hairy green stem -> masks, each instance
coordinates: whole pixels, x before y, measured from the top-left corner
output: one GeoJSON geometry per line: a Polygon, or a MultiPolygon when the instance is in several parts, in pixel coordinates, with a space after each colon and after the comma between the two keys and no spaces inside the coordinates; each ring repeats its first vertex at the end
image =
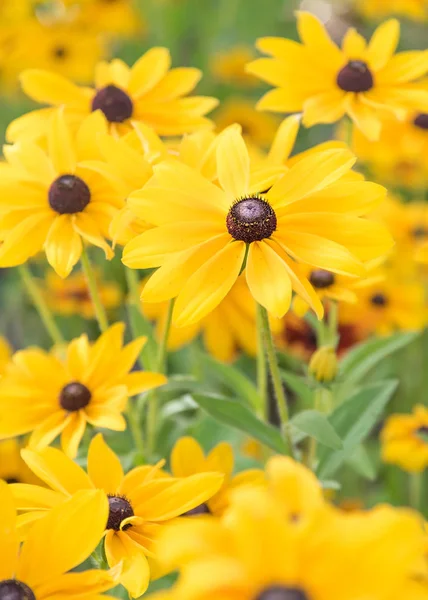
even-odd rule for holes
{"type": "Polygon", "coordinates": [[[108,328],[108,322],[106,312],[100,297],[94,272],[85,246],[82,247],[81,262],[86,279],[96,317],[99,327],[101,332],[105,332],[108,328]]]}

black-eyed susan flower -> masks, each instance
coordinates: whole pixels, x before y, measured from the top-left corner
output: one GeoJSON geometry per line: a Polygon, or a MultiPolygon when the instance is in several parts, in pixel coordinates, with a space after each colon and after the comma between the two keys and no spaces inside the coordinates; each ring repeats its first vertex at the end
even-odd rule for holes
{"type": "MultiPolygon", "coordinates": [[[[58,276],[52,271],[47,271],[45,278],[45,285],[44,292],[48,305],[53,312],[64,316],[79,315],[86,319],[90,319],[95,318],[94,308],[85,276],[82,272],[72,273],[67,279],[63,279],[58,276]]],[[[101,302],[107,311],[112,311],[118,308],[122,299],[122,293],[118,284],[113,281],[107,281],[103,279],[99,271],[95,271],[97,286],[101,302]]]]}
{"type": "Polygon", "coordinates": [[[0,524],[1,550],[0,573],[0,599],[5,600],[40,600],[89,598],[94,599],[103,598],[102,593],[117,585],[117,577],[120,571],[120,567],[110,571],[92,570],[69,572],[86,560],[95,549],[103,532],[108,514],[108,503],[104,493],[97,490],[79,492],[58,507],[33,527],[21,548],[16,524],[17,519],[15,504],[10,488],[5,482],[0,481],[0,504],[2,508],[2,516],[0,524]]]}
{"type": "Polygon", "coordinates": [[[258,59],[247,66],[248,71],[278,88],[267,93],[258,103],[258,109],[276,112],[303,112],[303,123],[309,127],[319,123],[333,123],[348,115],[369,139],[379,139],[382,117],[392,113],[396,117],[404,119],[409,109],[428,110],[428,92],[415,82],[428,72],[428,51],[413,51],[394,54],[399,40],[399,21],[392,19],[381,24],[373,35],[369,43],[354,29],[350,28],[345,35],[341,49],[332,41],[321,22],[312,14],[300,11],[297,16],[301,43],[281,38],[260,38],[257,44],[259,49],[273,57],[258,59]]]}
{"type": "MultiPolygon", "coordinates": [[[[54,107],[63,106],[67,117],[73,122],[79,122],[92,111],[100,110],[103,114],[111,132],[123,134],[130,130],[134,122],[142,122],[148,125],[161,135],[179,135],[212,125],[211,121],[204,116],[217,105],[217,99],[200,96],[187,96],[195,87],[201,77],[201,72],[194,68],[180,68],[170,69],[171,59],[169,51],[164,47],[149,49],[131,68],[119,59],[98,63],[95,74],[95,88],[81,87],[62,77],[48,71],[31,69],[23,72],[21,76],[22,87],[27,95],[35,101],[54,107]]],[[[42,134],[46,118],[52,111],[52,107],[31,112],[12,122],[8,129],[7,137],[11,142],[24,137],[38,137],[42,134]]]]}
{"type": "Polygon", "coordinates": [[[22,264],[43,249],[49,262],[59,276],[66,277],[80,258],[83,242],[103,248],[107,259],[112,258],[113,253],[106,241],[111,220],[123,203],[123,199],[108,180],[90,167],[90,161],[99,156],[96,140],[97,134],[106,131],[106,125],[99,111],[85,118],[73,137],[61,111],[56,111],[49,123],[47,151],[32,142],[23,141],[3,148],[7,163],[2,170],[0,185],[0,238],[3,243],[0,248],[0,266],[9,267],[22,264]]]}
{"type": "Polygon", "coordinates": [[[23,445],[17,438],[8,439],[0,441],[0,480],[2,479],[9,483],[24,483],[41,484],[40,480],[36,477],[23,460],[20,453],[23,445]]]}
{"type": "Polygon", "coordinates": [[[234,464],[234,457],[233,450],[230,444],[226,442],[221,442],[217,445],[206,455],[197,441],[189,436],[178,439],[171,453],[171,471],[174,477],[183,477],[215,471],[222,473],[224,477],[223,483],[218,492],[204,503],[187,512],[187,516],[207,514],[220,516],[228,506],[231,492],[239,487],[249,485],[254,486],[263,485],[265,481],[263,471],[256,469],[247,469],[233,476],[234,464]]]}
{"type": "Polygon", "coordinates": [[[166,379],[162,374],[139,371],[131,372],[145,342],[145,338],[139,338],[123,347],[124,323],[117,323],[109,328],[95,343],[90,343],[85,333],[67,346],[65,359],[60,359],[55,351],[49,353],[37,348],[23,350],[15,353],[0,384],[0,439],[32,432],[28,443],[31,448],[42,448],[48,445],[60,435],[62,447],[69,456],[74,457],[86,428],[87,424],[122,432],[127,427],[123,414],[129,397],[165,383],[166,379]]]}
{"type": "Polygon", "coordinates": [[[221,83],[239,87],[248,88],[259,86],[257,79],[246,71],[246,64],[254,59],[254,53],[251,47],[243,45],[237,45],[227,50],[214,53],[210,61],[210,69],[213,76],[217,81],[221,83]]]}
{"type": "Polygon", "coordinates": [[[217,169],[219,185],[215,185],[196,171],[177,161],[166,161],[154,167],[154,176],[145,187],[128,198],[128,204],[136,215],[151,222],[156,226],[131,240],[124,249],[123,262],[130,268],[160,267],[146,284],[142,297],[146,302],[160,302],[177,296],[174,311],[175,325],[182,327],[199,321],[219,304],[230,290],[244,267],[248,285],[253,298],[276,317],[282,317],[290,307],[292,288],[305,299],[320,317],[323,309],[318,297],[308,280],[302,274],[295,260],[349,276],[360,276],[364,274],[363,262],[385,253],[391,245],[391,238],[384,228],[361,217],[367,210],[368,198],[371,205],[382,199],[384,189],[367,182],[355,195],[346,184],[337,181],[354,165],[355,159],[349,151],[337,149],[311,153],[291,168],[279,179],[276,172],[273,184],[266,193],[266,172],[250,179],[250,158],[242,136],[236,127],[231,127],[220,135],[216,145],[217,169]]]}
{"type": "Polygon", "coordinates": [[[421,405],[416,405],[413,409],[411,414],[394,414],[388,417],[380,435],[382,459],[384,462],[397,465],[404,470],[410,472],[420,472],[428,467],[428,409],[421,405]]]}
{"type": "MultiPolygon", "coordinates": [[[[35,521],[45,520],[47,515],[55,506],[60,505],[79,490],[101,489],[108,508],[104,518],[102,529],[98,533],[99,542],[105,529],[104,547],[108,563],[111,567],[122,563],[123,567],[120,580],[133,597],[139,597],[147,588],[150,578],[159,575],[156,551],[156,539],[167,522],[203,503],[216,493],[222,483],[223,477],[219,472],[206,472],[180,478],[172,478],[161,471],[164,460],[156,465],[145,465],[134,468],[125,475],[119,458],[104,441],[102,435],[98,433],[89,445],[87,473],[58,449],[46,448],[38,452],[23,450],[23,456],[29,466],[51,489],[16,484],[11,486],[17,507],[26,512],[17,519],[23,532],[31,530],[35,521]]],[[[97,516],[88,514],[86,526],[91,529],[91,519],[97,516]]]]}
{"type": "MultiPolygon", "coordinates": [[[[423,589],[413,578],[417,568],[423,569],[424,535],[419,516],[409,511],[383,506],[368,512],[344,513],[325,504],[319,506],[314,519],[301,522],[298,516],[294,519],[283,513],[280,503],[267,490],[246,488],[235,492],[232,502],[221,521],[203,519],[186,521],[180,524],[180,536],[175,525],[165,532],[159,545],[166,561],[181,565],[181,575],[170,596],[173,600],[291,600],[323,600],[329,598],[336,600],[357,600],[366,596],[378,600],[393,600],[398,590],[414,600],[423,597],[423,589]]],[[[302,496],[305,490],[297,483],[296,487],[302,496]]]]}

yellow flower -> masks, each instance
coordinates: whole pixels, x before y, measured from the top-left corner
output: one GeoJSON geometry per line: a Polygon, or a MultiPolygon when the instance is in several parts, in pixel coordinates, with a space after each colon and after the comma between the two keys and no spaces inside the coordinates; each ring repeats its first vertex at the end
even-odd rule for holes
{"type": "Polygon", "coordinates": [[[417,20],[426,20],[427,16],[427,8],[428,8],[426,0],[356,0],[356,6],[358,10],[368,18],[371,19],[388,16],[392,14],[406,17],[417,20]]]}
{"type": "MultiPolygon", "coordinates": [[[[40,451],[24,450],[22,455],[30,467],[51,489],[34,486],[15,484],[11,486],[18,509],[26,512],[17,519],[23,532],[32,531],[35,521],[44,522],[55,508],[80,490],[92,490],[96,488],[103,490],[104,499],[108,501],[109,511],[105,516],[98,538],[99,542],[105,528],[104,547],[109,566],[114,566],[123,561],[123,568],[120,580],[133,597],[138,597],[146,590],[151,576],[157,576],[156,551],[156,538],[168,521],[177,517],[203,503],[219,489],[223,479],[221,473],[207,472],[179,479],[170,477],[160,471],[164,460],[154,466],[145,465],[134,468],[125,475],[120,460],[105,442],[101,434],[97,434],[89,445],[87,473],[59,450],[50,447],[40,451]]],[[[86,536],[92,536],[90,517],[96,519],[95,515],[88,515],[86,536]]]]}
{"type": "Polygon", "coordinates": [[[166,161],[154,166],[155,176],[145,187],[128,197],[128,204],[137,216],[144,218],[157,226],[132,239],[124,249],[123,263],[131,268],[160,267],[145,286],[142,297],[144,301],[157,303],[176,296],[174,319],[177,326],[186,326],[201,320],[221,302],[235,283],[246,261],[246,278],[252,297],[276,317],[284,316],[290,306],[292,289],[304,298],[321,318],[323,309],[316,293],[293,259],[350,276],[362,276],[364,272],[363,262],[385,253],[391,245],[389,233],[377,224],[360,217],[383,197],[384,189],[362,181],[354,190],[347,182],[337,182],[354,164],[355,159],[349,151],[338,149],[311,153],[292,167],[266,191],[266,171],[250,178],[250,158],[243,139],[237,127],[230,127],[220,135],[216,145],[217,169],[220,188],[196,171],[177,161],[166,161]]]}
{"type": "MultiPolygon", "coordinates": [[[[141,18],[133,0],[93,0],[87,1],[83,0],[78,16],[77,21],[80,26],[86,27],[103,35],[127,37],[141,36],[145,33],[146,25],[141,18]]],[[[75,5],[74,0],[70,3],[75,5]]]]}
{"type": "Polygon", "coordinates": [[[254,58],[254,54],[252,48],[244,45],[237,45],[223,52],[216,52],[213,56],[210,62],[210,69],[213,76],[217,81],[231,85],[246,88],[257,87],[259,84],[256,78],[245,70],[246,64],[254,58]]]}
{"type": "Polygon", "coordinates": [[[384,462],[397,465],[405,471],[414,472],[422,472],[428,465],[428,409],[420,404],[413,407],[412,414],[392,414],[387,420],[382,430],[380,437],[381,442],[382,458],[384,462]]]}
{"type": "MultiPolygon", "coordinates": [[[[243,351],[252,356],[257,354],[256,306],[247,286],[245,279],[241,276],[221,303],[209,314],[199,322],[188,326],[179,328],[172,325],[168,341],[168,348],[172,351],[177,350],[190,342],[201,333],[204,344],[209,353],[219,360],[229,362],[235,358],[238,351],[243,351]]],[[[163,334],[168,307],[168,302],[153,304],[141,302],[142,313],[149,319],[156,322],[156,334],[159,340],[163,334]]],[[[271,326],[274,332],[278,332],[282,326],[278,319],[271,319],[271,326]]]]}
{"type": "Polygon", "coordinates": [[[298,12],[298,29],[302,43],[280,38],[260,38],[257,45],[259,49],[274,57],[258,59],[247,66],[248,71],[278,87],[265,95],[256,106],[260,109],[276,112],[303,112],[303,124],[309,127],[319,123],[332,123],[342,119],[346,113],[369,139],[378,140],[381,128],[381,117],[392,113],[396,118],[405,119],[408,110],[428,110],[428,92],[415,81],[428,72],[428,51],[413,51],[394,54],[399,40],[399,21],[392,19],[379,26],[368,44],[355,29],[350,28],[345,35],[341,49],[336,46],[316,17],[306,12],[298,12]]]}
{"type": "Polygon", "coordinates": [[[171,454],[171,470],[174,477],[183,477],[215,471],[221,472],[224,476],[223,484],[218,492],[204,503],[199,505],[187,514],[194,515],[211,514],[217,516],[221,516],[229,505],[231,492],[240,487],[250,485],[262,485],[264,481],[264,473],[257,469],[250,469],[242,471],[236,475],[233,475],[234,463],[233,449],[229,443],[221,442],[216,446],[205,456],[203,450],[197,441],[191,437],[182,437],[176,443],[171,454]]]}
{"type": "MultiPolygon", "coordinates": [[[[60,278],[53,272],[49,271],[46,275],[44,293],[48,304],[51,310],[56,313],[67,316],[74,315],[79,315],[86,319],[91,319],[95,317],[93,305],[89,292],[86,278],[82,272],[73,273],[65,280],[60,278]]],[[[101,301],[106,310],[112,310],[119,307],[122,299],[122,294],[119,285],[115,282],[102,280],[99,272],[96,272],[97,280],[97,286],[100,296],[101,301]]]]}
{"type": "Polygon", "coordinates": [[[2,375],[5,369],[11,358],[12,354],[12,350],[9,343],[5,337],[0,336],[0,375],[2,375]]]}
{"type": "Polygon", "coordinates": [[[42,448],[48,445],[60,434],[63,451],[74,458],[88,423],[94,426],[120,431],[126,429],[126,422],[122,414],[130,397],[165,383],[166,379],[161,374],[138,371],[130,373],[144,345],[146,338],[138,338],[123,348],[124,323],[115,323],[92,345],[85,334],[73,340],[66,349],[66,357],[63,361],[53,352],[49,353],[36,348],[19,351],[14,355],[0,384],[0,440],[32,431],[28,445],[33,448],[42,448]]]}
{"type": "Polygon", "coordinates": [[[320,382],[330,382],[334,380],[337,374],[338,368],[338,363],[336,353],[334,348],[330,346],[323,346],[318,348],[312,356],[309,365],[309,371],[316,380],[320,382]]]}
{"type": "Polygon", "coordinates": [[[377,600],[393,600],[400,591],[413,600],[425,597],[412,577],[417,568],[422,569],[424,537],[419,515],[410,511],[383,506],[371,511],[348,514],[321,504],[314,519],[302,523],[285,515],[276,499],[263,489],[247,488],[236,492],[231,505],[220,522],[212,519],[190,520],[181,524],[179,537],[175,528],[166,531],[160,543],[169,558],[182,563],[181,575],[169,598],[177,600],[358,600],[365,597],[377,600]]]}
{"type": "Polygon", "coordinates": [[[123,199],[110,183],[90,166],[91,159],[99,157],[95,137],[107,128],[99,110],[83,120],[75,136],[71,134],[60,111],[56,111],[51,120],[48,133],[48,150],[44,150],[33,142],[23,141],[3,148],[8,163],[3,166],[0,187],[0,239],[4,242],[0,248],[0,267],[9,267],[22,264],[43,249],[49,262],[60,277],[67,277],[80,258],[82,250],[82,243],[92,244],[103,249],[107,258],[111,258],[113,254],[106,240],[111,219],[123,205],[123,199]]]}
{"type": "Polygon", "coordinates": [[[60,506],[52,510],[50,514],[36,524],[20,549],[16,525],[16,510],[10,488],[6,483],[0,481],[0,504],[2,508],[2,516],[0,524],[0,598],[8,600],[39,600],[93,598],[102,598],[101,593],[117,585],[117,578],[120,568],[109,571],[93,570],[69,572],[81,564],[95,549],[103,532],[108,514],[108,503],[102,491],[92,490],[78,493],[60,506]]]}
{"type": "Polygon", "coordinates": [[[9,439],[0,441],[0,480],[2,479],[9,483],[25,483],[40,484],[40,480],[34,475],[23,460],[20,453],[22,445],[16,438],[9,439]]]}
{"type": "MultiPolygon", "coordinates": [[[[160,135],[180,135],[211,125],[211,121],[204,116],[217,105],[217,100],[209,97],[197,96],[186,97],[194,88],[201,77],[201,72],[194,68],[180,68],[170,69],[171,59],[169,51],[165,48],[151,48],[131,68],[119,59],[98,63],[95,74],[95,88],[80,87],[60,76],[48,71],[31,69],[23,72],[21,76],[21,82],[25,93],[34,100],[54,107],[64,106],[67,117],[73,122],[79,122],[92,111],[99,110],[103,113],[112,133],[121,135],[129,131],[134,123],[142,122],[150,126],[160,135]]],[[[44,133],[47,117],[52,113],[52,108],[44,108],[27,114],[10,123],[7,133],[7,139],[13,141],[23,138],[38,137],[44,133]]]]}

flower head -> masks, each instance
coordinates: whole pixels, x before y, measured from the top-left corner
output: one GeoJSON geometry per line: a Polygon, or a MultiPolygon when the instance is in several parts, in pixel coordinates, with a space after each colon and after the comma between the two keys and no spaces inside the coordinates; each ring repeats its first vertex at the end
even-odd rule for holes
{"type": "MultiPolygon", "coordinates": [[[[104,441],[102,435],[98,434],[91,441],[88,453],[88,469],[87,473],[59,450],[50,447],[40,451],[23,450],[23,455],[28,465],[51,489],[16,484],[11,486],[17,507],[26,513],[17,518],[22,532],[32,531],[34,521],[44,520],[53,508],[64,503],[68,498],[80,490],[93,490],[97,488],[103,491],[104,501],[108,506],[101,529],[98,533],[98,542],[105,532],[104,546],[108,563],[111,567],[123,562],[123,568],[120,581],[134,597],[140,596],[147,588],[150,577],[155,577],[159,571],[156,562],[156,539],[166,523],[208,500],[221,486],[223,476],[217,472],[207,472],[181,478],[172,478],[161,471],[164,460],[156,465],[138,466],[125,475],[119,458],[104,441]]],[[[89,514],[87,528],[91,529],[89,514]]]]}
{"type": "Polygon", "coordinates": [[[428,465],[428,409],[421,405],[416,405],[413,409],[411,414],[394,414],[389,416],[382,430],[381,435],[382,460],[387,463],[394,464],[407,471],[412,472],[422,472],[428,465]]]}
{"type": "Polygon", "coordinates": [[[109,328],[95,343],[90,343],[85,334],[73,340],[66,349],[66,358],[62,359],[54,352],[49,353],[36,348],[19,351],[13,357],[0,384],[0,440],[32,431],[28,445],[33,448],[42,448],[48,445],[60,434],[63,450],[71,457],[75,456],[87,424],[122,432],[127,427],[123,414],[129,397],[165,383],[166,379],[162,374],[139,371],[131,372],[145,342],[145,338],[138,338],[123,348],[124,323],[117,323],[109,328]]]}
{"type": "Polygon", "coordinates": [[[154,176],[143,189],[130,195],[128,202],[135,214],[150,221],[155,227],[131,240],[124,249],[123,262],[131,268],[160,267],[145,285],[142,298],[148,302],[159,302],[177,296],[174,313],[175,324],[180,327],[196,323],[217,306],[230,290],[244,267],[247,282],[253,298],[277,317],[283,316],[290,307],[292,288],[306,300],[319,316],[323,313],[321,303],[306,277],[302,275],[297,261],[351,276],[364,275],[363,262],[385,253],[391,245],[391,238],[381,226],[360,217],[382,199],[384,191],[381,187],[364,181],[357,184],[338,181],[352,166],[355,158],[347,150],[337,149],[311,153],[291,167],[279,180],[277,171],[266,194],[266,172],[262,170],[250,177],[250,159],[243,138],[236,127],[231,127],[221,134],[216,146],[217,169],[219,185],[215,185],[196,171],[176,161],[164,161],[154,167],[154,176]]]}
{"type": "Polygon", "coordinates": [[[428,51],[411,51],[394,54],[399,40],[399,21],[392,19],[381,24],[373,35],[369,43],[353,28],[347,29],[341,49],[332,41],[324,27],[313,14],[299,11],[297,18],[301,44],[282,38],[262,38],[258,40],[258,49],[274,57],[254,60],[247,67],[249,72],[278,87],[269,92],[258,103],[258,109],[279,112],[303,112],[303,123],[309,127],[319,123],[332,123],[342,119],[346,113],[369,139],[378,139],[383,117],[393,114],[397,118],[405,119],[408,110],[428,110],[428,92],[416,81],[428,72],[428,51]]]}

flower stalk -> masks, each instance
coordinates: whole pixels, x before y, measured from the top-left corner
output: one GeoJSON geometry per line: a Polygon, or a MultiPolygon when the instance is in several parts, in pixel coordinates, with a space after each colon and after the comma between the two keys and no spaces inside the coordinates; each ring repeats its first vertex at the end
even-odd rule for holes
{"type": "Polygon", "coordinates": [[[100,297],[94,272],[85,246],[82,247],[81,263],[87,282],[97,321],[101,332],[105,332],[108,328],[108,321],[105,309],[103,305],[100,297]]]}

